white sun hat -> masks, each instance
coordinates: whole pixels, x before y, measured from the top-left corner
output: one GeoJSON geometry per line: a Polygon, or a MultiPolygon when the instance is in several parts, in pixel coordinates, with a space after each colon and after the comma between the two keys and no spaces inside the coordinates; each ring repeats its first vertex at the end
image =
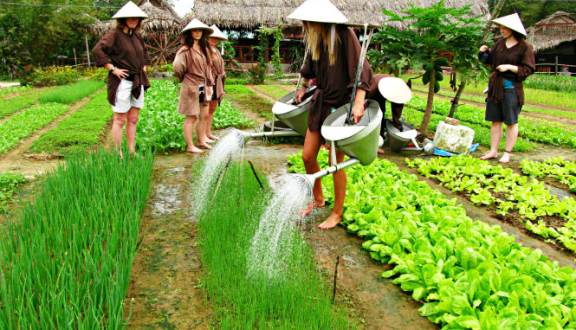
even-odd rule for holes
{"type": "Polygon", "coordinates": [[[412,96],[412,92],[408,86],[401,78],[393,77],[385,77],[380,80],[378,84],[378,89],[383,97],[391,102],[399,104],[403,104],[407,103],[411,100],[412,96]]]}
{"type": "Polygon", "coordinates": [[[213,29],[199,20],[195,18],[196,19],[194,19],[186,25],[186,27],[182,30],[182,34],[183,33],[190,30],[205,30],[212,34],[213,30],[213,29]]]}
{"type": "Polygon", "coordinates": [[[148,15],[139,7],[134,3],[130,1],[124,5],[112,18],[114,19],[127,18],[148,18],[148,15]]]}
{"type": "Polygon", "coordinates": [[[518,14],[516,13],[510,15],[504,16],[493,20],[491,21],[495,23],[508,28],[521,34],[525,36],[527,35],[527,33],[524,27],[518,14]]]}
{"type": "Polygon", "coordinates": [[[213,31],[211,35],[208,37],[222,40],[228,40],[228,39],[224,33],[214,24],[215,25],[210,26],[210,27],[213,31]]]}
{"type": "Polygon", "coordinates": [[[328,0],[307,0],[293,11],[287,18],[297,20],[314,22],[338,24],[342,24],[348,22],[348,20],[342,12],[333,4],[328,0]]]}

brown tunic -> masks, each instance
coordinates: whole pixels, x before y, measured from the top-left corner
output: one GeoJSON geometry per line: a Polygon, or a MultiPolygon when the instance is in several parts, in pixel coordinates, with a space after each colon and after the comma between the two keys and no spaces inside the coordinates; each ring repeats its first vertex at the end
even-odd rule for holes
{"type": "Polygon", "coordinates": [[[179,107],[179,112],[186,116],[199,116],[201,106],[199,98],[199,85],[205,85],[206,97],[205,102],[201,105],[206,105],[211,98],[212,94],[213,77],[211,68],[206,59],[205,55],[200,51],[183,45],[177,52],[173,65],[173,69],[176,77],[180,80],[182,84],[180,92],[179,107]]]}
{"type": "Polygon", "coordinates": [[[214,95],[213,100],[220,100],[224,94],[224,83],[226,74],[225,71],[225,65],[224,60],[220,52],[217,48],[212,48],[212,70],[215,84],[214,89],[214,95]]]}
{"type": "Polygon", "coordinates": [[[520,107],[524,104],[524,100],[523,81],[535,71],[535,58],[532,45],[524,41],[520,41],[513,47],[507,49],[505,39],[500,39],[489,52],[479,55],[482,62],[491,66],[492,72],[489,82],[489,89],[488,96],[493,102],[498,103],[503,100],[504,90],[504,79],[511,81],[514,85],[520,107]],[[514,73],[509,71],[503,72],[499,72],[496,68],[503,64],[508,64],[518,66],[518,72],[514,73]]]}
{"type": "MultiPolygon", "coordinates": [[[[93,50],[95,61],[98,66],[103,66],[110,63],[120,69],[128,70],[129,74],[129,80],[133,80],[132,95],[136,98],[140,97],[141,90],[142,85],[146,91],[150,86],[148,78],[143,68],[151,63],[147,51],[142,39],[137,33],[128,34],[123,32],[118,29],[113,29],[104,35],[101,40],[97,43],[93,50]]],[[[108,94],[108,100],[111,105],[115,105],[116,96],[116,92],[120,83],[120,79],[111,73],[109,73],[107,82],[108,94]]]]}
{"type": "MultiPolygon", "coordinates": [[[[345,26],[339,25],[337,31],[340,41],[337,59],[335,65],[331,66],[329,62],[329,57],[327,52],[323,52],[318,61],[313,61],[311,55],[308,56],[300,73],[306,79],[316,79],[317,89],[313,97],[310,111],[308,119],[308,127],[310,131],[319,131],[324,121],[329,114],[332,108],[337,108],[351,101],[351,95],[361,50],[361,46],[357,37],[352,29],[345,26]]],[[[368,91],[370,87],[372,79],[372,71],[368,62],[365,60],[358,88],[368,91]]]]}

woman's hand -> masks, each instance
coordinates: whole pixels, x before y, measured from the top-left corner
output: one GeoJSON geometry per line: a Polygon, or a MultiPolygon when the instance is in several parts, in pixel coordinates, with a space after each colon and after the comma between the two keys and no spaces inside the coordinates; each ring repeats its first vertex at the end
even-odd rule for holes
{"type": "Polygon", "coordinates": [[[363,116],[365,112],[365,109],[362,101],[361,103],[355,102],[352,109],[353,118],[353,122],[356,124],[360,121],[363,116]]]}
{"type": "Polygon", "coordinates": [[[518,69],[518,67],[514,65],[504,64],[500,65],[495,68],[499,71],[502,72],[510,71],[514,73],[517,73],[518,69]]]}
{"type": "Polygon", "coordinates": [[[481,53],[487,52],[489,50],[488,46],[484,45],[482,45],[479,50],[481,53]]]}
{"type": "Polygon", "coordinates": [[[112,74],[113,74],[120,79],[124,79],[124,78],[128,77],[129,73],[128,70],[124,69],[114,68],[112,72],[112,74]]]}
{"type": "Polygon", "coordinates": [[[301,87],[296,93],[295,100],[297,104],[301,103],[304,96],[307,88],[305,87],[301,87]]]}
{"type": "Polygon", "coordinates": [[[144,65],[143,68],[143,72],[146,73],[147,73],[148,66],[146,65],[144,65]]]}

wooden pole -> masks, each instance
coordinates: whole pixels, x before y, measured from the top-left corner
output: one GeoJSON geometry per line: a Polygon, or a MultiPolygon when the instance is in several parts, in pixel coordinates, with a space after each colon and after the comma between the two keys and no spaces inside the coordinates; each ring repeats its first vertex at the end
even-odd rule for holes
{"type": "Polygon", "coordinates": [[[558,55],[556,55],[555,58],[555,74],[558,75],[558,63],[559,65],[558,55]]]}
{"type": "Polygon", "coordinates": [[[91,66],[90,51],[88,41],[87,35],[85,35],[85,44],[87,57],[88,67],[92,67],[91,66]]]}
{"type": "Polygon", "coordinates": [[[78,64],[77,61],[77,57],[76,50],[77,49],[73,48],[73,52],[74,56],[75,66],[79,65],[78,64]]]}

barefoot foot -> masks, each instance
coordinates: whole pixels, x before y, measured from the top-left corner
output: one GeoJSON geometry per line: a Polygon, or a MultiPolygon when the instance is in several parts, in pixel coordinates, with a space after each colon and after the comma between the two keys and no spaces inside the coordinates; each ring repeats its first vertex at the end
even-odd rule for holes
{"type": "Polygon", "coordinates": [[[325,201],[323,200],[321,201],[314,201],[310,203],[309,203],[307,207],[301,211],[301,216],[304,217],[308,216],[312,213],[314,209],[321,208],[325,207],[325,201]]]}
{"type": "Polygon", "coordinates": [[[481,160],[485,160],[494,159],[497,157],[497,152],[491,151],[481,157],[480,158],[481,160]]]}
{"type": "Polygon", "coordinates": [[[193,146],[187,149],[188,154],[189,153],[196,154],[200,154],[204,152],[203,150],[198,148],[199,147],[193,146]]]}
{"type": "Polygon", "coordinates": [[[335,227],[341,222],[342,218],[341,216],[335,213],[331,213],[329,217],[323,222],[318,226],[321,230],[331,229],[335,227]]]}
{"type": "Polygon", "coordinates": [[[503,156],[500,158],[499,162],[505,164],[510,163],[511,158],[511,154],[508,152],[504,152],[503,156]]]}

